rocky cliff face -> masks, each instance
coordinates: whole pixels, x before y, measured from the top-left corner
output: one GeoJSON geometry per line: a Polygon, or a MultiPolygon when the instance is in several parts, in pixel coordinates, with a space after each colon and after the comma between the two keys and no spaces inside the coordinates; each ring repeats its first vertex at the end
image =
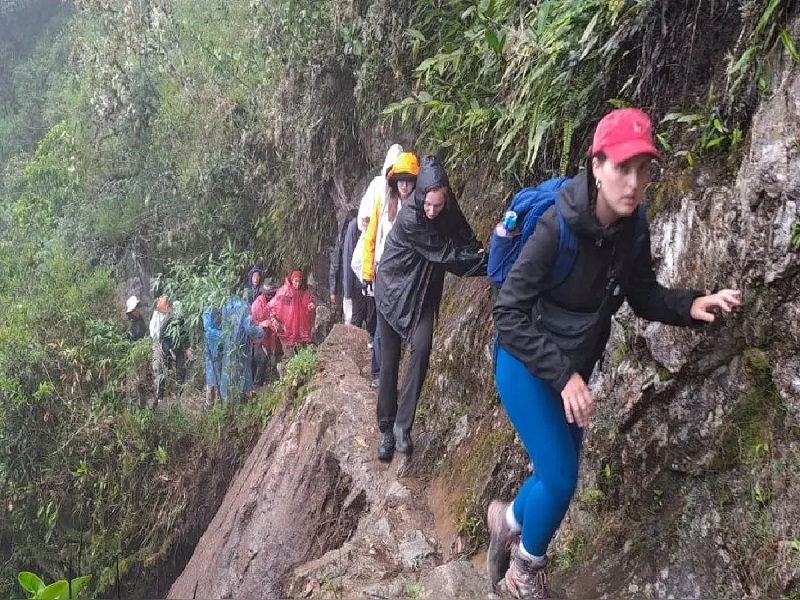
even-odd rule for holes
{"type": "MultiPolygon", "coordinates": [[[[753,121],[750,144],[734,181],[715,169],[667,175],[658,190],[672,198],[652,219],[653,251],[660,281],[666,285],[708,289],[739,287],[745,291],[745,307],[739,314],[697,331],[638,321],[627,309],[616,315],[611,343],[591,385],[601,406],[587,434],[580,486],[568,518],[551,550],[563,584],[576,597],[595,597],[607,594],[636,597],[737,597],[787,594],[800,586],[800,487],[794,475],[800,471],[798,404],[800,400],[798,253],[790,241],[800,213],[800,79],[796,68],[786,66],[772,98],[762,104],[753,121]]],[[[495,401],[490,372],[490,332],[485,328],[486,306],[466,299],[483,298],[478,282],[453,282],[445,317],[440,324],[434,372],[422,410],[429,429],[438,430],[427,463],[436,466],[434,484],[452,490],[448,517],[464,531],[477,526],[492,495],[510,497],[527,473],[527,460],[514,436],[495,401]]]]}

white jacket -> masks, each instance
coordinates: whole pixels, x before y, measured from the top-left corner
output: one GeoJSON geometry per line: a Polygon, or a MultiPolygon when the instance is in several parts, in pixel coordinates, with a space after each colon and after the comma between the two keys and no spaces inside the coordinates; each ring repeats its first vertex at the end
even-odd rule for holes
{"type": "Polygon", "coordinates": [[[358,224],[359,230],[363,232],[366,228],[367,222],[374,210],[376,202],[382,201],[385,196],[386,188],[386,175],[393,165],[399,155],[403,152],[403,148],[398,144],[394,144],[388,149],[385,159],[383,167],[380,174],[371,181],[361,201],[358,213],[358,224]]]}
{"type": "Polygon", "coordinates": [[[168,313],[162,313],[155,309],[152,314],[149,326],[150,337],[155,341],[160,340],[160,334],[163,324],[169,316],[168,313]]]}

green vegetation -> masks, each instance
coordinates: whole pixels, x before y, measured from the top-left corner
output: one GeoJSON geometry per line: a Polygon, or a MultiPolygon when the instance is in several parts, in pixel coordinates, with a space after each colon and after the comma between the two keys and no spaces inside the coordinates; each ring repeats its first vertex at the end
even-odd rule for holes
{"type": "MultiPolygon", "coordinates": [[[[149,369],[148,342],[132,343],[122,334],[120,297],[125,279],[160,272],[154,287],[182,301],[188,326],[197,335],[201,308],[219,305],[254,260],[279,277],[289,268],[315,266],[335,233],[335,215],[369,167],[378,125],[404,125],[420,136],[419,149],[439,152],[462,173],[478,163],[516,183],[534,174],[564,171],[585,151],[592,122],[610,105],[659,104],[645,81],[648,41],[658,36],[662,10],[652,2],[545,0],[524,6],[510,0],[439,0],[343,3],[338,0],[174,0],[106,1],[6,0],[0,4],[0,437],[0,491],[6,509],[0,528],[0,596],[17,594],[16,572],[27,568],[55,581],[67,575],[61,551],[74,538],[86,539],[86,561],[95,576],[86,594],[107,595],[119,573],[128,592],[165,576],[177,546],[193,543],[183,524],[210,518],[181,491],[215,470],[241,462],[256,435],[288,397],[297,407],[310,391],[317,362],[312,348],[301,350],[288,364],[285,379],[250,404],[194,411],[190,399],[157,413],[132,407],[131,381],[149,369]]],[[[787,31],[788,6],[776,0],[740,0],[741,34],[718,94],[686,92],[689,101],[658,110],[692,117],[667,120],[660,138],[677,152],[692,151],[696,136],[707,150],[729,149],[739,144],[755,99],[768,92],[767,55],[780,44],[795,61],[799,55],[787,31]]],[[[753,397],[743,404],[730,439],[735,455],[757,462],[770,453],[769,426],[776,414],[774,391],[753,366],[753,397]]],[[[508,429],[489,431],[459,468],[464,496],[455,500],[459,530],[476,539],[483,527],[474,496],[475,483],[514,434],[508,429]]],[[[663,34],[688,35],[683,25],[663,34]]],[[[664,190],[657,211],[668,201],[664,190]]]]}
{"type": "Polygon", "coordinates": [[[562,539],[556,552],[554,558],[554,562],[556,570],[565,570],[576,565],[582,561],[587,549],[587,539],[579,534],[569,531],[562,539]]]}
{"type": "Polygon", "coordinates": [[[514,438],[514,433],[509,424],[491,430],[477,433],[472,442],[460,449],[458,455],[450,458],[447,464],[449,471],[441,476],[450,490],[459,490],[459,493],[452,496],[450,509],[454,519],[454,528],[457,534],[465,536],[468,554],[476,551],[481,539],[487,532],[486,524],[483,517],[485,508],[480,505],[475,491],[485,473],[495,464],[503,450],[514,438]]]}
{"type": "MultiPolygon", "coordinates": [[[[730,425],[725,434],[716,463],[719,468],[731,468],[742,465],[756,465],[766,463],[770,458],[774,432],[780,426],[785,409],[775,385],[766,353],[759,349],[751,348],[744,353],[744,366],[748,388],[745,396],[737,405],[729,420],[730,425]]],[[[763,500],[763,494],[758,496],[763,500]]]]}
{"type": "Polygon", "coordinates": [[[424,587],[421,581],[418,581],[414,583],[408,583],[405,587],[404,593],[407,598],[415,599],[420,598],[424,591],[424,587]]]}
{"type": "MultiPolygon", "coordinates": [[[[540,172],[566,171],[575,132],[588,126],[608,94],[606,75],[616,69],[627,51],[626,41],[633,39],[641,32],[641,15],[648,10],[646,3],[592,1],[546,0],[521,10],[518,3],[508,0],[472,2],[463,0],[444,4],[438,12],[428,11],[411,32],[415,55],[426,56],[414,70],[419,83],[418,92],[386,108],[386,114],[421,129],[423,139],[447,153],[452,164],[486,152],[492,154],[505,173],[524,173],[533,168],[540,172]],[[614,34],[624,31],[623,40],[614,34]]],[[[632,86],[632,79],[611,93],[619,96],[632,86]]]]}
{"type": "Polygon", "coordinates": [[[606,496],[604,492],[597,488],[586,488],[578,497],[578,502],[588,508],[597,510],[603,507],[606,502],[606,496]]]}
{"type": "Polygon", "coordinates": [[[32,600],[69,600],[80,597],[82,591],[87,586],[91,579],[90,575],[83,576],[75,578],[70,581],[64,580],[60,580],[47,585],[38,576],[31,572],[23,571],[18,574],[18,582],[32,600]]]}

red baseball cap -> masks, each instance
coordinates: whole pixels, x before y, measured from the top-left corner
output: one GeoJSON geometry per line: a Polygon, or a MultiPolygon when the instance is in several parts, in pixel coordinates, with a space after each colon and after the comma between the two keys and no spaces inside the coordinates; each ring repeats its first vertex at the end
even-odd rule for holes
{"type": "Polygon", "coordinates": [[[651,120],[646,113],[637,108],[625,108],[614,110],[607,114],[599,121],[594,134],[592,145],[589,150],[590,157],[602,152],[615,163],[621,163],[637,155],[646,154],[660,160],[662,157],[653,140],[651,120]]]}

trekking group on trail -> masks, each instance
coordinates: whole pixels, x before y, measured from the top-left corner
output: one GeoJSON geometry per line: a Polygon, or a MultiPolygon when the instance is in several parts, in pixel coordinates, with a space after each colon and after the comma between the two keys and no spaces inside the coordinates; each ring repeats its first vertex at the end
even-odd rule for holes
{"type": "MultiPolygon", "coordinates": [[[[237,401],[251,397],[255,389],[278,377],[281,358],[287,360],[299,349],[311,343],[316,307],[302,271],[292,271],[281,287],[276,287],[270,279],[262,280],[262,271],[257,265],[250,269],[243,287],[235,290],[220,308],[204,307],[201,316],[205,394],[206,405],[212,406],[218,401],[237,401]]],[[[149,328],[145,323],[141,310],[142,304],[137,296],[130,296],[126,303],[127,334],[133,342],[148,336],[152,339],[152,390],[154,408],[164,399],[168,372],[174,369],[176,385],[183,386],[187,375],[187,361],[194,359],[193,339],[195,334],[188,325],[180,301],[171,304],[167,296],[159,296],[154,302],[149,328]]],[[[142,380],[137,378],[135,391],[141,407],[147,406],[147,397],[142,380]]]]}
{"type": "MultiPolygon", "coordinates": [[[[535,468],[513,499],[491,501],[486,520],[490,535],[486,569],[492,588],[502,579],[514,598],[548,598],[546,572],[548,545],[561,524],[576,489],[583,436],[595,410],[595,399],[587,383],[609,339],[612,317],[626,300],[637,317],[677,326],[696,327],[715,320],[717,310],[727,314],[741,304],[741,292],[727,288],[715,293],[665,288],[657,282],[652,263],[649,225],[642,204],[653,162],[662,159],[653,139],[650,118],[637,108],[611,110],[597,124],[583,170],[573,178],[555,178],[519,191],[494,231],[488,252],[481,244],[459,206],[442,163],[435,156],[420,158],[397,145],[390,146],[380,173],[370,182],[358,208],[346,214],[330,260],[329,289],[331,305],[341,305],[345,323],[368,330],[371,354],[370,385],[376,389],[377,460],[389,462],[396,453],[413,454],[412,432],[418,403],[429,366],[436,321],[448,272],[460,277],[487,277],[495,289],[493,370],[502,405],[535,468]],[[399,386],[400,365],[404,344],[409,350],[404,379],[399,386]]],[[[206,308],[202,314],[207,402],[213,403],[217,394],[226,402],[245,397],[273,376],[278,359],[311,342],[316,303],[301,271],[292,271],[279,288],[264,280],[260,268],[253,266],[241,291],[231,295],[220,309],[206,308]]],[[[156,300],[149,327],[156,403],[163,398],[166,373],[174,365],[177,381],[182,383],[192,351],[178,302],[173,307],[163,295],[156,300]]],[[[148,334],[136,296],[127,301],[129,335],[137,340],[148,334]]]]}
{"type": "Polygon", "coordinates": [[[485,251],[460,209],[441,163],[433,156],[421,159],[392,145],[381,173],[369,186],[353,223],[346,221],[331,261],[331,302],[343,295],[343,309],[352,325],[366,324],[371,336],[373,386],[377,386],[378,460],[391,461],[395,452],[412,454],[412,427],[430,356],[435,322],[442,296],[445,272],[464,277],[487,276],[497,291],[493,314],[495,330],[494,379],[504,408],[535,468],[532,476],[522,484],[515,498],[490,502],[487,517],[490,540],[486,570],[492,589],[502,579],[511,595],[520,599],[549,597],[546,580],[547,550],[568,509],[577,484],[583,433],[595,410],[595,400],[587,384],[609,338],[612,318],[626,299],[636,316],[677,326],[696,327],[716,320],[716,310],[727,314],[741,304],[740,290],[724,289],[715,293],[665,288],[657,282],[652,263],[649,224],[642,204],[653,161],[662,159],[653,139],[650,117],[637,108],[613,109],[598,122],[583,170],[574,179],[556,178],[519,192],[493,233],[489,252],[485,251]],[[398,392],[398,375],[403,343],[410,349],[404,381],[398,392]]]}

